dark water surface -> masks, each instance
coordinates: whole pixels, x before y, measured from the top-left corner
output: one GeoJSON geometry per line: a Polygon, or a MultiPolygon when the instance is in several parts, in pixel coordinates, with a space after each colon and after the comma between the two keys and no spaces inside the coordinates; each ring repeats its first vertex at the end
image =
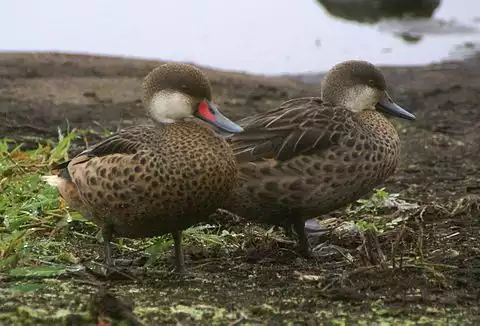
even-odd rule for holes
{"type": "Polygon", "coordinates": [[[335,10],[326,11],[328,1],[298,0],[243,0],[239,1],[211,0],[108,0],[60,1],[17,0],[4,2],[1,7],[0,32],[0,51],[62,51],[129,56],[187,61],[223,69],[267,74],[299,73],[326,70],[339,61],[353,58],[369,60],[376,64],[391,65],[419,65],[451,58],[458,58],[475,51],[480,39],[477,29],[480,25],[480,0],[442,0],[438,7],[434,6],[432,18],[407,22],[400,20],[365,19],[353,17],[339,18],[335,10]]]}

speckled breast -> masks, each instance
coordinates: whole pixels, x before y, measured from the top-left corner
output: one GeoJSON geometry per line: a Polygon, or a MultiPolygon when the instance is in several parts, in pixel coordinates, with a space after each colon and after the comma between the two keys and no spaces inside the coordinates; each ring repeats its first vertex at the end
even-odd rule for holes
{"type": "MultiPolygon", "coordinates": [[[[170,125],[162,135],[161,144],[154,148],[145,148],[132,155],[120,155],[115,158],[114,166],[109,169],[104,178],[98,177],[98,187],[86,186],[79,188],[90,209],[96,223],[111,225],[116,235],[130,237],[143,237],[159,235],[188,227],[202,221],[220,207],[230,194],[236,182],[236,163],[232,151],[224,141],[210,130],[205,130],[203,126],[185,124],[180,127],[170,125]]],[[[91,165],[92,171],[100,171],[94,167],[101,164],[101,158],[93,158],[91,165]]]]}

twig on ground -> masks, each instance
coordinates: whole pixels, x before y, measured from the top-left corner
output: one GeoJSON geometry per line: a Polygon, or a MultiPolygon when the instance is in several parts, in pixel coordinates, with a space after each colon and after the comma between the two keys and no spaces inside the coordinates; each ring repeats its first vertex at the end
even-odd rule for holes
{"type": "Polygon", "coordinates": [[[419,233],[417,239],[417,248],[420,258],[420,260],[423,264],[424,259],[423,246],[424,246],[423,241],[424,236],[423,221],[423,217],[428,206],[424,206],[418,215],[415,215],[415,220],[417,224],[419,229],[419,233]]]}
{"type": "MultiPolygon", "coordinates": [[[[396,266],[396,258],[397,250],[401,245],[403,249],[403,244],[402,239],[405,232],[406,225],[404,221],[400,230],[397,234],[395,241],[392,245],[391,256],[392,256],[391,261],[392,266],[395,270],[396,266]]],[[[401,270],[403,263],[403,250],[400,253],[400,262],[399,267],[401,270]]]]}

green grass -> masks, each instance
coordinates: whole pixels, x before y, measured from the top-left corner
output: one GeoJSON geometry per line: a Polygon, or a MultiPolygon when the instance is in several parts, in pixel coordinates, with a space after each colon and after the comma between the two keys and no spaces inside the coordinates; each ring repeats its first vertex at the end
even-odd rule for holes
{"type": "Polygon", "coordinates": [[[0,236],[0,269],[3,271],[27,265],[37,266],[43,262],[52,262],[54,255],[50,249],[54,247],[53,236],[54,231],[58,228],[68,215],[64,205],[60,202],[56,189],[48,186],[41,180],[41,176],[49,173],[49,163],[57,157],[65,157],[69,144],[69,140],[73,135],[64,138],[59,142],[59,146],[54,147],[50,144],[39,145],[36,150],[22,151],[22,145],[7,139],[0,140],[0,168],[1,182],[0,213],[2,224],[0,236]]]}
{"type": "MultiPolygon", "coordinates": [[[[94,224],[84,219],[79,213],[69,210],[64,201],[59,198],[57,189],[46,184],[40,177],[51,174],[50,169],[53,164],[67,160],[69,151],[74,141],[88,136],[88,131],[71,132],[64,135],[59,131],[58,140],[47,140],[33,150],[23,150],[23,145],[8,139],[0,139],[0,273],[7,273],[11,276],[52,276],[64,272],[68,266],[79,262],[78,247],[70,245],[72,238],[80,238],[80,242],[97,243],[96,239],[101,238],[94,224]]],[[[240,249],[245,240],[245,235],[227,231],[211,225],[194,226],[184,232],[184,241],[186,245],[197,245],[210,251],[234,251],[240,249]]],[[[169,234],[157,238],[138,241],[126,239],[116,239],[118,249],[122,252],[143,250],[150,255],[150,264],[171,249],[173,241],[169,234]]],[[[262,236],[262,232],[257,232],[255,236],[262,236]]]]}
{"type": "Polygon", "coordinates": [[[364,231],[369,229],[374,231],[378,234],[381,234],[388,230],[393,230],[400,224],[406,221],[408,214],[402,215],[395,217],[392,213],[392,211],[398,211],[402,212],[416,209],[419,207],[417,204],[408,202],[399,198],[399,194],[387,192],[385,188],[379,188],[374,190],[373,195],[367,199],[359,199],[355,203],[348,206],[345,211],[347,217],[355,220],[355,224],[360,230],[364,231]]]}

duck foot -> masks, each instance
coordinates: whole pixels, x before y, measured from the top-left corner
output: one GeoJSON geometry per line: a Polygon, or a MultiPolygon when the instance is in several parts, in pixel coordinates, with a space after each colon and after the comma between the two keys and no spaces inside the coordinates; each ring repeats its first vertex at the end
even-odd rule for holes
{"type": "Polygon", "coordinates": [[[331,228],[327,228],[320,225],[319,221],[316,219],[310,219],[305,222],[305,225],[304,229],[309,242],[311,247],[314,247],[319,244],[326,242],[332,230],[331,228]]]}
{"type": "Polygon", "coordinates": [[[332,229],[326,228],[320,225],[319,221],[317,219],[313,218],[314,219],[309,219],[305,222],[304,226],[305,232],[308,235],[314,235],[323,234],[328,232],[332,229]]]}
{"type": "Polygon", "coordinates": [[[106,266],[108,265],[93,263],[95,264],[88,264],[91,266],[86,266],[86,270],[97,278],[104,280],[137,280],[139,275],[140,277],[143,272],[138,269],[120,267],[112,266],[106,266]]]}
{"type": "Polygon", "coordinates": [[[135,279],[134,275],[131,268],[137,264],[139,264],[135,266],[140,266],[144,265],[146,260],[144,260],[142,264],[142,258],[134,260],[130,260],[120,259],[113,260],[112,255],[112,251],[111,242],[113,235],[112,229],[109,227],[105,227],[102,229],[102,233],[104,244],[104,265],[97,265],[89,269],[90,272],[98,277],[109,279],[135,279]]]}
{"type": "Polygon", "coordinates": [[[308,242],[306,246],[301,243],[299,245],[298,251],[302,257],[306,259],[310,259],[314,258],[314,257],[310,248],[308,244],[308,242]]]}

